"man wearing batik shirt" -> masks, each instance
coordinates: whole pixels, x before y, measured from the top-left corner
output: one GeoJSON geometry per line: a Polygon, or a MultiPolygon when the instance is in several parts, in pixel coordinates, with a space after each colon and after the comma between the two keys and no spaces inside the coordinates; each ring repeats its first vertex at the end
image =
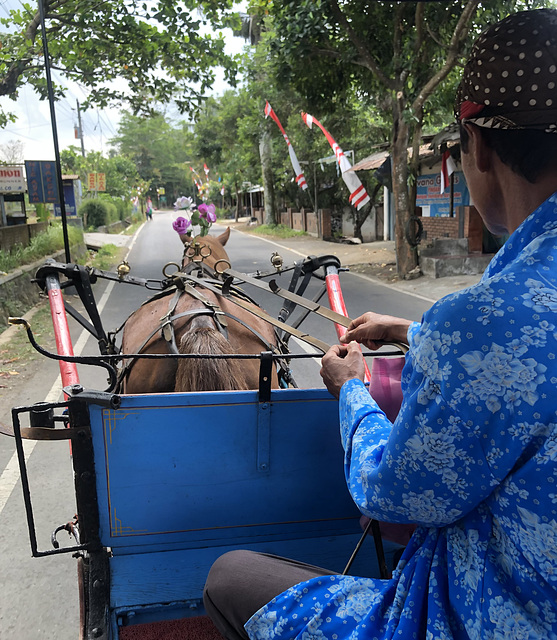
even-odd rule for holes
{"type": "Polygon", "coordinates": [[[322,375],[328,389],[339,398],[346,475],[352,496],[364,515],[384,521],[419,524],[390,581],[342,576],[289,561],[247,552],[232,552],[216,562],[208,578],[205,601],[211,617],[227,638],[333,639],[396,638],[557,639],[557,318],[557,10],[539,10],[514,14],[486,31],[476,42],[458,91],[455,113],[461,125],[462,164],[472,199],[491,233],[511,235],[477,285],[439,300],[418,323],[368,313],[353,322],[341,345],[333,347],[323,359],[322,375]],[[382,340],[407,342],[410,347],[403,375],[403,403],[396,421],[391,425],[364,387],[362,357],[354,340],[374,350],[382,340]],[[246,604],[230,607],[230,595],[237,587],[246,604]]]}

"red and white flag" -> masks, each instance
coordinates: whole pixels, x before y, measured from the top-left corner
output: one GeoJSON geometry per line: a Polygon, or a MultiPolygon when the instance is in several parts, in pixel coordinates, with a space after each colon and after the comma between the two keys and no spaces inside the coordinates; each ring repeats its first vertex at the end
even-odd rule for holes
{"type": "Polygon", "coordinates": [[[276,123],[280,130],[287,144],[290,158],[296,177],[296,182],[301,189],[305,191],[308,187],[302,170],[294,150],[278,118],[268,101],[266,101],[265,110],[265,116],[266,118],[270,116],[276,123]]]}
{"type": "Polygon", "coordinates": [[[453,159],[450,154],[450,150],[446,150],[442,156],[441,181],[440,192],[442,195],[450,184],[450,175],[456,171],[456,165],[453,159]]]}
{"type": "Polygon", "coordinates": [[[204,170],[206,175],[206,179],[208,182],[209,178],[208,177],[209,173],[209,169],[206,163],[204,165],[204,170]]]}
{"type": "Polygon", "coordinates": [[[224,184],[221,188],[221,195],[224,196],[225,194],[225,189],[224,184]]]}
{"type": "Polygon", "coordinates": [[[355,172],[351,171],[347,173],[351,166],[343,151],[329,133],[317,119],[302,111],[301,116],[307,126],[311,129],[313,124],[317,125],[323,132],[330,144],[336,156],[341,172],[342,177],[350,192],[349,202],[359,210],[365,206],[370,201],[370,197],[355,172]]]}

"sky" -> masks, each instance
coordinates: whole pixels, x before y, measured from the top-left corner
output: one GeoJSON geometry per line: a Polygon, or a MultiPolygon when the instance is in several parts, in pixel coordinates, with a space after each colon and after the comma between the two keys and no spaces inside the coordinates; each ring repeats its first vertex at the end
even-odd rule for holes
{"type": "MultiPolygon", "coordinates": [[[[23,146],[24,160],[54,160],[55,156],[51,123],[49,101],[41,101],[30,87],[23,87],[16,102],[5,96],[0,97],[0,107],[17,114],[17,121],[0,130],[0,147],[19,140],[23,146]]],[[[77,102],[82,103],[87,95],[79,85],[67,81],[55,71],[51,71],[53,81],[59,83],[68,88],[66,98],[57,102],[55,107],[58,138],[60,151],[72,145],[80,149],[81,143],[75,136],[75,128],[78,122],[77,102]]],[[[91,109],[85,112],[81,111],[84,143],[86,153],[93,150],[107,153],[110,147],[109,140],[117,135],[117,128],[119,120],[119,108],[101,110],[91,109]]],[[[227,41],[226,51],[232,54],[240,52],[245,44],[241,38],[233,37],[231,31],[227,41]]],[[[213,89],[213,95],[221,95],[228,87],[223,78],[223,74],[217,70],[217,79],[213,89]]],[[[0,6],[3,11],[20,0],[5,0],[0,6]]]]}

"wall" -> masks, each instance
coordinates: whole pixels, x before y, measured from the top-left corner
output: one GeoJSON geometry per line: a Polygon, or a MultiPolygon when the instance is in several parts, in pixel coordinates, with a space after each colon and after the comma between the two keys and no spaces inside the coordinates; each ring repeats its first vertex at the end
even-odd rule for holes
{"type": "MultiPolygon", "coordinates": [[[[46,257],[30,265],[27,265],[5,276],[0,277],[0,329],[6,328],[8,316],[20,316],[24,314],[41,300],[40,290],[36,283],[31,281],[39,267],[48,259],[46,257]]],[[[87,250],[84,244],[71,247],[71,256],[73,260],[83,260],[87,254],[87,250]]],[[[63,250],[49,257],[57,261],[65,261],[65,253],[63,250]]]]}
{"type": "MultiPolygon", "coordinates": [[[[306,232],[312,236],[319,237],[319,217],[315,212],[306,210],[302,208],[298,213],[289,208],[279,213],[279,223],[292,229],[306,232]]],[[[330,220],[331,212],[328,210],[320,210],[319,214],[323,228],[321,237],[329,238],[332,237],[330,220]]],[[[264,209],[254,209],[252,213],[257,220],[259,224],[263,224],[264,209]]]]}
{"type": "Polygon", "coordinates": [[[458,217],[448,218],[450,217],[421,217],[423,228],[422,242],[432,240],[436,238],[459,238],[459,222],[458,217]]]}
{"type": "Polygon", "coordinates": [[[39,222],[41,223],[16,225],[7,227],[0,227],[0,250],[9,251],[14,245],[19,244],[26,246],[29,244],[31,239],[41,232],[48,228],[48,222],[39,222]]]}

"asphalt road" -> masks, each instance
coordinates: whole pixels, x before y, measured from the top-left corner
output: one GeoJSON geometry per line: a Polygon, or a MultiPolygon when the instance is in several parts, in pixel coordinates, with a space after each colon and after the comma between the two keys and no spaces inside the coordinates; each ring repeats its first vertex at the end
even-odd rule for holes
{"type": "MultiPolygon", "coordinates": [[[[30,553],[21,488],[14,456],[13,439],[0,436],[0,586],[0,640],[34,640],[78,637],[78,605],[75,560],[69,555],[32,559],[30,553]]],[[[39,443],[33,447],[28,460],[32,495],[40,549],[50,549],[50,531],[72,518],[75,511],[72,474],[67,443],[39,443]]],[[[179,238],[171,228],[171,213],[156,213],[152,222],[146,223],[135,239],[129,255],[133,276],[159,279],[166,262],[180,260],[182,248],[179,238]]],[[[418,320],[430,304],[425,300],[398,292],[356,274],[341,274],[342,287],[349,314],[354,317],[370,309],[418,320]]],[[[10,422],[9,407],[59,398],[61,389],[57,364],[49,360],[38,359],[32,373],[20,384],[14,397],[4,397],[0,403],[0,422],[10,422]]],[[[280,251],[286,265],[299,259],[299,255],[256,237],[233,231],[227,249],[234,269],[246,272],[269,269],[271,252],[280,251]]],[[[151,294],[143,288],[115,283],[98,282],[95,286],[96,301],[103,307],[101,315],[106,329],[113,330],[151,294]]],[[[321,386],[318,358],[297,362],[293,367],[295,377],[300,387],[321,386]]],[[[332,323],[311,315],[302,326],[309,333],[331,344],[337,341],[332,323]]],[[[93,354],[97,353],[94,338],[87,338],[73,320],[71,324],[74,349],[93,354]]],[[[80,368],[81,382],[87,387],[104,389],[107,376],[100,370],[88,371],[80,368]]],[[[282,303],[274,295],[258,291],[252,295],[275,318],[282,303]]],[[[323,283],[313,282],[305,295],[310,298],[323,283]]],[[[288,286],[289,276],[278,278],[280,286],[288,286]]],[[[218,234],[225,229],[214,224],[213,232],[218,234]]],[[[303,351],[303,347],[292,345],[293,349],[303,351]]]]}

